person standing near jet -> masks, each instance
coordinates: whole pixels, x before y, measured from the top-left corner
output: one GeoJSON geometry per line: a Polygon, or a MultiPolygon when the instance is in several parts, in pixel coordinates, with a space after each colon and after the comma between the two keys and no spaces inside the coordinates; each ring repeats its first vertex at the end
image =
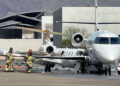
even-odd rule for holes
{"type": "Polygon", "coordinates": [[[29,74],[31,72],[33,59],[32,54],[32,49],[29,49],[27,53],[25,58],[26,66],[26,70],[29,74]]]}
{"type": "Polygon", "coordinates": [[[6,56],[6,63],[5,70],[8,71],[13,71],[13,60],[14,62],[13,54],[13,50],[12,46],[9,50],[9,51],[6,56]]]}

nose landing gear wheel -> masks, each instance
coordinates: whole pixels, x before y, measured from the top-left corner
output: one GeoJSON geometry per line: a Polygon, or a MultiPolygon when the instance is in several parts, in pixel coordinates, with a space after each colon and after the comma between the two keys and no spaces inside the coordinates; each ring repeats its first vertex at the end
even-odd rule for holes
{"type": "Polygon", "coordinates": [[[111,66],[109,66],[108,69],[109,77],[111,74],[111,66]]]}
{"type": "Polygon", "coordinates": [[[106,70],[104,72],[106,76],[108,73],[110,77],[111,75],[111,66],[110,65],[104,69],[106,70]]]}
{"type": "Polygon", "coordinates": [[[120,71],[118,69],[118,75],[120,75],[120,71]]]}

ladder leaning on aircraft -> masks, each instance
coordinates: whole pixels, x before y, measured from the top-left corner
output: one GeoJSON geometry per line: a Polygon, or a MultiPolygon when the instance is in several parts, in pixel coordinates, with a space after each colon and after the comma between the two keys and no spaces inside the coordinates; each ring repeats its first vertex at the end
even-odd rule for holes
{"type": "MultiPolygon", "coordinates": [[[[86,39],[86,46],[87,52],[89,56],[88,57],[84,56],[79,56],[81,55],[76,52],[80,53],[82,51],[75,49],[77,50],[74,55],[70,56],[72,55],[70,53],[67,57],[67,53],[69,53],[69,50],[72,51],[76,51],[72,49],[66,49],[64,48],[63,52],[64,50],[65,52],[63,56],[34,56],[37,58],[44,58],[41,60],[47,62],[47,65],[49,62],[49,68],[53,66],[50,64],[58,64],[64,67],[71,67],[77,70],[77,71],[81,70],[82,73],[84,73],[86,69],[87,66],[95,65],[95,66],[99,73],[100,73],[104,70],[105,71],[109,71],[110,76],[111,74],[111,69],[110,64],[114,64],[116,60],[117,61],[119,59],[120,55],[119,49],[120,47],[120,41],[118,35],[114,34],[110,32],[104,31],[97,31],[93,33],[87,38],[89,39],[86,39]],[[102,64],[107,65],[105,69],[102,64]],[[66,50],[68,51],[66,52],[65,50],[66,50]],[[103,39],[104,41],[102,41],[103,39]],[[105,41],[105,43],[103,42],[105,41]],[[117,41],[114,41],[115,40],[117,41]],[[70,61],[71,60],[73,61],[70,61]]],[[[81,33],[75,33],[72,37],[72,42],[73,46],[79,47],[83,41],[84,40],[85,40],[83,36],[82,37],[81,33]]],[[[63,49],[57,49],[59,51],[63,49]]],[[[90,68],[89,66],[88,70],[90,68]]],[[[49,53],[50,55],[50,52],[49,53]]]]}
{"type": "Polygon", "coordinates": [[[55,52],[56,48],[57,47],[53,45],[50,40],[50,34],[57,35],[62,35],[62,33],[58,32],[49,31],[48,29],[44,30],[40,30],[40,28],[32,28],[22,27],[18,27],[18,29],[20,29],[32,31],[42,33],[45,35],[44,38],[45,40],[42,47],[41,45],[39,50],[41,54],[45,55],[49,54],[53,54],[55,52]]]}
{"type": "MultiPolygon", "coordinates": [[[[73,46],[79,47],[84,40],[86,40],[86,50],[89,56],[90,57],[81,56],[80,54],[76,54],[81,52],[81,50],[77,49],[68,49],[67,51],[67,48],[64,49],[65,53],[63,54],[67,55],[68,51],[74,51],[75,55],[74,53],[73,56],[55,56],[51,56],[54,51],[57,48],[51,44],[49,40],[47,44],[46,42],[44,49],[43,47],[43,51],[47,51],[48,54],[50,54],[50,56],[38,56],[40,55],[33,56],[39,59],[43,58],[42,61],[52,64],[58,64],[65,67],[71,67],[77,70],[78,72],[80,69],[83,74],[85,71],[85,69],[89,69],[91,65],[94,65],[98,71],[98,72],[102,72],[104,69],[105,73],[108,69],[110,75],[111,73],[111,69],[110,64],[114,64],[120,57],[120,38],[115,34],[110,32],[104,31],[97,31],[98,27],[97,29],[98,24],[120,24],[120,22],[98,22],[97,19],[97,0],[95,0],[95,9],[96,7],[95,14],[95,18],[96,18],[95,22],[76,22],[60,21],[56,21],[56,23],[70,23],[87,24],[95,24],[95,32],[91,34],[88,38],[89,39],[84,39],[84,38],[81,33],[75,33],[72,38],[72,42],[73,46]],[[105,68],[103,65],[103,64],[108,66],[105,68]],[[85,67],[89,66],[88,67],[88,68],[85,67]]],[[[51,33],[58,34],[56,35],[61,35],[61,33],[45,31],[41,30],[37,30],[32,28],[27,28],[21,27],[18,29],[24,29],[33,31],[38,32],[42,32],[46,34],[47,32],[47,35],[51,33]]],[[[48,38],[49,38],[49,36],[45,37],[48,38]]],[[[58,50],[59,51],[62,49],[58,50]]]]}
{"type": "MultiPolygon", "coordinates": [[[[119,53],[120,47],[120,40],[119,36],[113,33],[105,31],[99,31],[98,28],[98,24],[120,24],[120,22],[98,22],[97,15],[97,8],[98,8],[97,4],[97,0],[95,0],[95,22],[77,22],[61,21],[56,21],[56,23],[68,23],[83,24],[94,24],[95,26],[95,32],[90,35],[86,41],[86,48],[89,56],[90,56],[92,62],[93,64],[95,60],[98,62],[95,62],[99,64],[95,66],[98,68],[98,71],[102,71],[103,66],[101,65],[105,64],[108,65],[107,69],[108,69],[107,71],[105,67],[105,72],[108,71],[111,76],[111,69],[110,64],[116,64],[114,63],[120,59],[120,51],[119,53]],[[105,41],[108,43],[103,42],[105,41]]],[[[79,41],[76,39],[80,38],[78,39],[83,39],[79,36],[77,36],[77,34],[79,35],[80,33],[76,33],[73,38],[74,38],[74,42],[78,43],[78,45],[80,44],[76,41],[79,41]]],[[[119,73],[120,69],[119,71],[118,69],[118,74],[120,74],[120,71],[119,73]]]]}
{"type": "Polygon", "coordinates": [[[32,31],[42,33],[46,34],[45,39],[49,39],[50,38],[50,34],[58,35],[62,35],[62,33],[58,32],[49,31],[48,29],[44,30],[42,30],[39,28],[32,28],[22,27],[18,27],[18,29],[20,29],[32,31]]]}
{"type": "MultiPolygon", "coordinates": [[[[87,51],[90,57],[86,57],[86,56],[81,57],[80,55],[72,55],[72,57],[70,53],[67,57],[67,54],[70,49],[68,49],[66,53],[65,49],[65,47],[63,51],[65,51],[64,57],[62,56],[63,57],[59,56],[46,56],[46,60],[45,58],[44,60],[52,63],[54,61],[50,59],[61,59],[61,61],[64,61],[61,63],[59,63],[60,65],[65,66],[69,66],[74,63],[74,65],[77,65],[73,67],[76,69],[77,69],[78,72],[80,68],[81,70],[81,72],[84,73],[85,69],[86,62],[88,65],[88,63],[97,65],[98,72],[101,72],[103,70],[102,65],[103,64],[105,64],[110,65],[110,64],[115,62],[119,57],[120,56],[116,53],[117,54],[116,55],[113,53],[115,57],[112,57],[106,53],[105,54],[99,50],[101,50],[104,49],[104,52],[111,52],[111,54],[115,51],[115,52],[117,52],[117,51],[114,50],[114,51],[109,51],[108,51],[107,46],[105,51],[105,46],[107,45],[107,43],[104,47],[104,45],[99,44],[99,42],[96,43],[96,41],[98,38],[102,39],[106,38],[110,38],[108,39],[111,40],[111,42],[108,42],[109,46],[110,47],[112,48],[109,50],[113,50],[114,47],[114,46],[109,44],[110,43],[112,43],[112,40],[111,38],[117,39],[118,37],[118,36],[112,33],[104,31],[97,31],[95,32],[89,36],[87,40],[86,41],[86,45],[87,51]],[[63,64],[64,62],[66,60],[73,60],[71,64],[66,63],[65,65],[63,64]],[[102,47],[101,48],[97,47],[98,45],[102,47]],[[79,64],[79,60],[81,60],[80,62],[79,64]],[[99,54],[102,53],[104,54],[99,54]],[[107,57],[108,56],[110,57],[107,57]],[[96,62],[97,61],[99,62],[96,62]],[[77,67],[79,68],[76,68],[77,67]]],[[[83,41],[84,40],[85,40],[83,36],[82,37],[81,33],[75,33],[72,37],[72,42],[73,46],[77,47],[81,47],[80,46],[83,41]]],[[[108,66],[108,70],[111,71],[110,66],[108,66]]],[[[39,56],[34,56],[37,58],[37,57],[39,58],[43,58],[39,56]]],[[[54,64],[55,63],[57,63],[57,60],[55,60],[54,64]]],[[[63,49],[57,49],[59,51],[63,49]]],[[[32,28],[28,28],[25,30],[30,29],[32,28]]],[[[117,46],[119,46],[118,44],[117,46]]],[[[115,49],[117,50],[119,49],[115,49]]],[[[70,61],[66,61],[68,62],[70,61]]],[[[72,49],[71,50],[72,52],[72,49]]],[[[50,55],[50,52],[49,53],[50,55]]]]}
{"type": "MultiPolygon", "coordinates": [[[[108,32],[104,31],[97,31],[98,27],[98,24],[120,24],[120,22],[98,22],[97,15],[97,0],[95,0],[95,22],[76,22],[60,21],[56,21],[56,23],[70,23],[87,24],[95,24],[95,32],[90,35],[86,41],[86,45],[87,51],[90,57],[91,58],[88,58],[84,60],[82,60],[81,65],[82,66],[80,66],[80,62],[77,62],[79,61],[78,58],[80,59],[80,56],[79,56],[75,58],[75,56],[73,57],[58,57],[60,58],[54,57],[50,57],[56,59],[56,58],[59,59],[63,59],[69,60],[67,61],[66,64],[70,62],[68,61],[71,60],[75,60],[77,61],[72,61],[71,64],[75,65],[76,64],[75,68],[76,67],[79,67],[79,68],[76,69],[81,69],[81,72],[84,72],[86,64],[87,59],[90,64],[95,64],[98,71],[99,72],[101,72],[103,69],[103,64],[108,65],[107,70],[108,68],[109,74],[111,74],[111,70],[110,65],[111,64],[115,63],[120,57],[119,46],[120,48],[120,37],[119,39],[118,35],[108,32]],[[105,39],[107,43],[105,43],[104,44],[105,39]],[[100,41],[100,40],[104,40],[104,41],[100,41]],[[115,40],[117,41],[114,41],[115,40]]],[[[75,33],[72,38],[72,44],[77,47],[79,47],[83,41],[84,39],[82,35],[80,34],[82,33],[75,33]]],[[[60,60],[63,61],[61,64],[62,66],[62,63],[64,63],[64,60],[60,60]]],[[[105,67],[105,71],[107,71],[106,69],[105,67]]],[[[70,65],[70,64],[67,65],[71,66],[70,65]]]]}
{"type": "MultiPolygon", "coordinates": [[[[45,38],[46,42],[47,41],[44,45],[40,47],[40,53],[42,50],[42,53],[48,52],[46,54],[47,56],[34,55],[35,58],[39,58],[41,59],[42,57],[43,65],[46,65],[47,63],[47,67],[49,63],[49,69],[53,66],[55,65],[53,64],[59,64],[64,67],[74,67],[75,64],[76,66],[76,61],[78,64],[77,60],[81,60],[85,59],[85,56],[81,56],[85,51],[82,49],[78,49],[62,48],[56,48],[56,46],[55,46],[50,42],[49,37],[50,39],[50,34],[61,35],[63,34],[58,32],[53,32],[46,30],[42,30],[33,28],[19,27],[18,29],[30,30],[31,31],[43,33],[46,35],[45,38]],[[63,56],[59,54],[59,53],[63,52],[64,50],[64,54],[63,56]],[[67,61],[69,60],[73,60],[71,64],[71,61],[67,61]],[[54,53],[57,53],[55,54],[54,55],[53,57],[53,52],[54,53]]],[[[76,34],[74,35],[73,34],[72,40],[73,38],[72,43],[73,45],[78,47],[80,45],[83,41],[83,36],[80,34],[76,34]],[[77,39],[79,38],[79,40],[77,40],[74,41],[74,37],[75,37],[75,40],[77,36],[77,39]],[[77,41],[77,43],[75,42],[77,41]],[[79,45],[77,45],[78,43],[79,45]]],[[[77,71],[81,68],[79,68],[80,66],[80,65],[75,67],[78,67],[74,69],[77,69],[77,71]]],[[[25,56],[21,54],[20,56],[25,56]]]]}

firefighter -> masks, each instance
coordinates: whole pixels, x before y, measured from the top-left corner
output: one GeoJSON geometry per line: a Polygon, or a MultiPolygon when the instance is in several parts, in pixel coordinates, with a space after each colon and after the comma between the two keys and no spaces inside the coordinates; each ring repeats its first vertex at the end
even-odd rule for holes
{"type": "Polygon", "coordinates": [[[8,71],[13,71],[13,60],[14,62],[13,54],[13,50],[12,46],[9,50],[9,51],[6,56],[6,65],[5,70],[8,71]]]}
{"type": "Polygon", "coordinates": [[[32,54],[32,49],[29,49],[29,50],[26,55],[25,59],[26,65],[26,69],[28,73],[30,73],[32,68],[33,59],[32,54]]]}

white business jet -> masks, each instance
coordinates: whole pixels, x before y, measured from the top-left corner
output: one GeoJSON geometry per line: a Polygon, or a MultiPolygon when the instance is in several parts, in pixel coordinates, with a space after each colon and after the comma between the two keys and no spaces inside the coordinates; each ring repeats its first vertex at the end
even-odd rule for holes
{"type": "Polygon", "coordinates": [[[78,49],[72,48],[58,48],[50,43],[48,43],[41,47],[40,51],[47,52],[48,55],[46,56],[35,55],[33,56],[37,59],[36,63],[37,62],[40,64],[45,65],[45,67],[49,69],[49,73],[52,66],[53,68],[55,64],[58,64],[64,67],[71,67],[75,69],[77,71],[81,70],[82,73],[84,73],[87,68],[87,66],[90,67],[88,66],[94,65],[98,71],[98,72],[102,72],[102,70],[108,71],[107,70],[108,68],[110,74],[111,72],[110,64],[114,64],[120,57],[120,51],[119,53],[120,47],[120,38],[115,34],[110,32],[104,31],[97,31],[97,28],[98,24],[120,24],[119,22],[114,22],[116,23],[110,22],[106,22],[108,23],[102,22],[104,23],[98,23],[97,20],[97,0],[96,1],[96,8],[95,12],[96,16],[96,21],[95,23],[85,22],[74,22],[58,21],[55,22],[59,23],[71,23],[88,24],[94,24],[96,25],[95,30],[95,32],[91,34],[88,38],[89,39],[84,39],[84,38],[81,33],[75,33],[72,37],[72,42],[73,46],[78,47],[80,47],[82,42],[85,41],[86,43],[86,50],[88,54],[88,56],[85,55],[85,51],[83,49],[77,48],[78,49]],[[61,55],[54,55],[52,56],[53,53],[61,53],[61,55]],[[107,65],[104,68],[103,64],[107,65]]]}
{"type": "MultiPolygon", "coordinates": [[[[74,22],[60,21],[56,21],[56,23],[71,23],[86,24],[95,24],[95,32],[91,34],[88,38],[89,39],[85,39],[86,45],[86,49],[89,56],[89,58],[85,58],[86,61],[90,63],[88,64],[94,64],[98,70],[98,72],[101,72],[104,68],[105,72],[109,71],[109,74],[111,74],[111,70],[110,66],[111,64],[115,64],[115,63],[120,57],[120,39],[118,35],[107,31],[98,31],[98,24],[120,24],[120,22],[98,22],[97,19],[97,0],[95,0],[95,17],[96,21],[95,23],[93,22],[74,22]],[[105,66],[107,67],[103,68],[103,64],[107,65],[105,66]]],[[[83,37],[84,38],[81,34],[82,33],[75,33],[72,38],[72,42],[73,46],[79,47],[82,41],[84,41],[83,37]]],[[[80,69],[84,69],[85,65],[81,66],[84,67],[80,69]]],[[[82,70],[80,70],[82,71],[84,70],[82,70]]]]}

